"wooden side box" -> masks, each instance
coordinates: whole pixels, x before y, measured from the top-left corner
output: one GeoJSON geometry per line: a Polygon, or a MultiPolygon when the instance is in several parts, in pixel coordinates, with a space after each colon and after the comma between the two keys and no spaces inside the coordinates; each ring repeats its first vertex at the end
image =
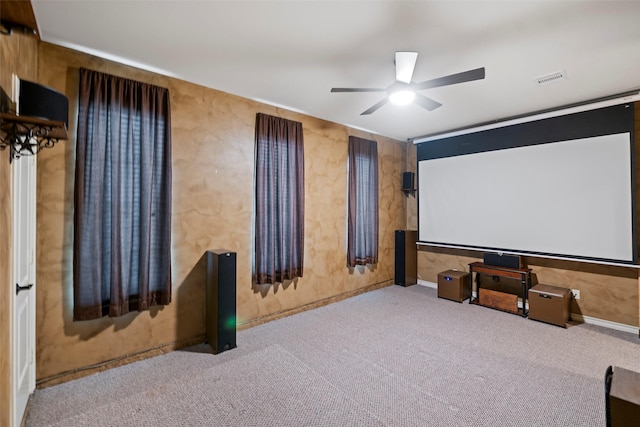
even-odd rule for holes
{"type": "Polygon", "coordinates": [[[480,288],[478,291],[478,299],[480,305],[516,314],[518,313],[518,295],[495,291],[488,289],[480,288]]]}
{"type": "Polygon", "coordinates": [[[469,292],[470,276],[468,272],[453,270],[448,270],[438,274],[438,297],[455,301],[462,302],[469,298],[469,292]]]}
{"type": "Polygon", "coordinates": [[[538,284],[529,290],[528,294],[529,308],[528,318],[565,327],[570,318],[570,289],[542,284],[538,284]]]}
{"type": "Polygon", "coordinates": [[[636,372],[627,370],[619,367],[613,367],[613,371],[609,388],[610,389],[606,389],[606,396],[610,421],[607,425],[612,427],[633,426],[637,426],[640,418],[640,374],[636,372]]]}

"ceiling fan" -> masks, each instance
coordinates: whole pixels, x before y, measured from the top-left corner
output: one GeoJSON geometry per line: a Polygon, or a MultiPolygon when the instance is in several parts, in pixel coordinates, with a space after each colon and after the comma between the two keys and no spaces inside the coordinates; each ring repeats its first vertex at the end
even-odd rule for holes
{"type": "Polygon", "coordinates": [[[368,109],[361,113],[361,115],[368,115],[374,112],[390,101],[397,104],[407,104],[413,101],[417,104],[430,111],[431,111],[443,105],[438,102],[423,95],[417,93],[417,91],[438,87],[456,84],[485,78],[485,71],[484,67],[420,82],[416,83],[411,81],[418,53],[416,52],[395,52],[396,81],[386,88],[332,88],[330,92],[387,92],[388,96],[368,109]]]}

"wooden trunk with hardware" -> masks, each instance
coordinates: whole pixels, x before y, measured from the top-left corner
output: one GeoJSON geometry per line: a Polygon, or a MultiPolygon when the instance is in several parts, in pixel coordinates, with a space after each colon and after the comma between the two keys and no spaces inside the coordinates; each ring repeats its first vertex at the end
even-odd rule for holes
{"type": "Polygon", "coordinates": [[[530,319],[536,320],[565,327],[570,318],[570,289],[542,284],[538,284],[529,290],[529,312],[528,314],[530,319]]]}

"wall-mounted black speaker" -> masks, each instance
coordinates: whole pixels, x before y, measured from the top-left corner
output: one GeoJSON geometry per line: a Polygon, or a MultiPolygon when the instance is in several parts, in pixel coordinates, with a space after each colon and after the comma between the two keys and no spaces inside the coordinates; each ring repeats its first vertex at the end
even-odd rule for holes
{"type": "Polygon", "coordinates": [[[221,249],[207,252],[206,312],[206,326],[207,340],[215,354],[231,349],[236,348],[236,253],[221,249]]]}
{"type": "Polygon", "coordinates": [[[20,79],[19,106],[19,114],[23,116],[27,116],[56,121],[61,121],[68,125],[68,111],[69,107],[68,100],[66,96],[52,89],[39,84],[20,79]]]}
{"type": "Polygon", "coordinates": [[[402,190],[415,190],[414,185],[414,180],[415,176],[414,172],[403,172],[402,181],[402,190]]]}
{"type": "Polygon", "coordinates": [[[417,284],[417,248],[416,244],[417,238],[417,231],[413,230],[395,230],[395,285],[406,286],[417,284]]]}

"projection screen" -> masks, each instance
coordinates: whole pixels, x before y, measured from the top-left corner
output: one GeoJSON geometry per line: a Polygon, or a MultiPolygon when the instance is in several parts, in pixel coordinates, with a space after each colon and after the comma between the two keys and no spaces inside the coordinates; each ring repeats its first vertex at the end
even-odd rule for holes
{"type": "Polygon", "coordinates": [[[611,107],[418,144],[418,241],[427,244],[595,261],[633,264],[637,263],[634,156],[633,103],[611,107]]]}

